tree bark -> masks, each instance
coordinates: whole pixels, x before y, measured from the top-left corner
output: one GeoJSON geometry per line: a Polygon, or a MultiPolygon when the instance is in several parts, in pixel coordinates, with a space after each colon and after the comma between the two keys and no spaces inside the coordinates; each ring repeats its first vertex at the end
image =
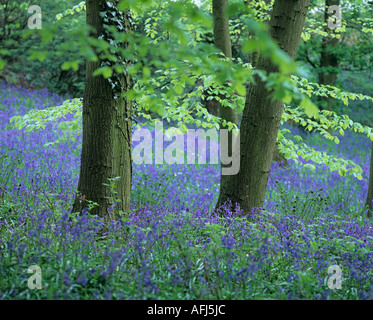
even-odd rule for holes
{"type": "MultiPolygon", "coordinates": [[[[230,34],[229,28],[228,5],[228,0],[213,0],[213,23],[214,44],[217,48],[221,50],[224,55],[228,58],[232,59],[232,54],[230,34]]],[[[218,109],[220,117],[225,120],[233,123],[238,124],[238,114],[237,109],[233,109],[229,107],[224,107],[219,103],[218,109]]]]}
{"type": "MultiPolygon", "coordinates": [[[[280,153],[277,142],[276,144],[273,153],[273,160],[274,162],[278,162],[282,167],[288,167],[288,162],[284,155],[285,154],[280,153]]],[[[252,66],[255,67],[258,61],[260,53],[259,50],[257,50],[251,54],[251,58],[249,54],[249,62],[251,62],[252,66]]],[[[271,0],[264,0],[264,1],[268,6],[271,2],[271,0]]],[[[269,19],[268,19],[261,21],[267,24],[269,24],[269,19]]],[[[256,9],[256,10],[260,10],[262,8],[258,5],[257,4],[256,9]]],[[[256,19],[259,19],[258,15],[256,19]]]]}
{"type": "Polygon", "coordinates": [[[373,203],[372,205],[373,199],[373,141],[372,143],[371,152],[370,169],[369,184],[368,188],[368,192],[365,204],[368,208],[368,217],[371,217],[373,213],[373,203]]]}
{"type": "MultiPolygon", "coordinates": [[[[114,100],[115,93],[110,82],[102,76],[93,76],[93,72],[102,65],[100,60],[96,62],[86,61],[86,72],[85,89],[83,99],[83,136],[80,172],[77,195],[71,212],[80,212],[88,205],[88,201],[96,202],[99,206],[92,209],[91,214],[96,214],[108,221],[118,218],[118,210],[129,213],[130,205],[130,199],[132,170],[131,151],[132,107],[131,102],[117,95],[114,100]],[[110,209],[112,202],[107,198],[113,196],[110,187],[103,185],[111,183],[107,179],[116,177],[121,177],[117,183],[114,198],[121,200],[115,205],[116,210],[112,213],[110,209]]],[[[86,0],[86,12],[87,24],[95,28],[96,32],[90,35],[96,38],[105,34],[103,23],[100,15],[104,1],[98,0],[86,0]]],[[[125,91],[131,88],[131,78],[127,75],[120,75],[118,79],[125,91]]],[[[124,23],[128,32],[130,25],[126,17],[124,23]]]]}
{"type": "MultiPolygon", "coordinates": [[[[222,186],[217,206],[221,205],[230,199],[234,205],[238,203],[245,214],[249,214],[253,208],[259,208],[263,206],[269,174],[283,110],[283,103],[269,98],[270,92],[265,88],[265,84],[256,76],[256,84],[250,85],[247,91],[245,107],[242,120],[240,134],[241,134],[240,155],[241,171],[236,175],[228,176],[227,183],[222,186]]],[[[294,59],[299,43],[309,4],[309,0],[276,0],[273,7],[270,23],[270,32],[272,37],[289,56],[294,59]]],[[[268,73],[278,71],[278,68],[267,58],[263,58],[260,54],[257,65],[258,69],[264,70],[268,73]]]]}
{"type": "MultiPolygon", "coordinates": [[[[228,4],[228,0],[213,0],[213,17],[214,25],[213,29],[214,39],[214,45],[221,50],[223,54],[227,57],[231,59],[232,55],[231,43],[229,27],[228,4]]],[[[215,99],[217,105],[220,118],[227,121],[234,123],[238,126],[238,114],[237,109],[231,109],[230,107],[226,107],[222,105],[215,99]]],[[[228,176],[222,174],[223,168],[228,166],[221,162],[220,187],[221,188],[228,183],[227,182],[228,176]]],[[[233,138],[232,131],[228,133],[228,154],[232,155],[233,138]]],[[[226,129],[221,122],[220,127],[222,129],[226,129]]],[[[222,189],[220,189],[221,193],[222,189]]]]}

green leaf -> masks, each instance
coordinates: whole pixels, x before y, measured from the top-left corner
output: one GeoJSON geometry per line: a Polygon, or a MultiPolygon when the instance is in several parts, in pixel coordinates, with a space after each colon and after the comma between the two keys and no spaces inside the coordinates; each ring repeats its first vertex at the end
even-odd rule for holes
{"type": "Polygon", "coordinates": [[[72,61],[68,61],[63,63],[61,67],[62,70],[66,70],[73,69],[75,71],[79,70],[78,69],[78,61],[76,60],[72,61]]]}
{"type": "Polygon", "coordinates": [[[240,83],[236,83],[235,85],[235,89],[239,95],[244,96],[245,96],[246,92],[246,90],[245,86],[240,83]]]}
{"type": "Polygon", "coordinates": [[[301,102],[300,106],[304,109],[307,115],[307,116],[311,118],[313,116],[318,115],[319,111],[318,107],[314,104],[313,104],[309,98],[305,97],[301,102]]]}
{"type": "Polygon", "coordinates": [[[110,67],[106,66],[106,68],[105,66],[102,73],[104,77],[105,78],[110,78],[112,75],[112,69],[110,67]]]}
{"type": "Polygon", "coordinates": [[[290,95],[286,95],[282,100],[285,104],[290,104],[292,100],[292,97],[290,95]]]}
{"type": "Polygon", "coordinates": [[[179,84],[178,84],[174,86],[174,91],[179,95],[181,95],[183,92],[184,91],[183,87],[179,84]]]}
{"type": "Polygon", "coordinates": [[[103,75],[104,78],[110,78],[112,75],[112,70],[109,66],[105,66],[100,68],[99,68],[95,70],[93,74],[94,76],[103,75]]]}
{"type": "Polygon", "coordinates": [[[28,59],[30,60],[34,60],[37,59],[42,62],[43,61],[44,61],[48,53],[47,51],[31,50],[30,51],[31,53],[28,59]]]}
{"type": "Polygon", "coordinates": [[[151,74],[151,72],[149,68],[145,66],[143,69],[143,74],[145,78],[149,78],[151,74]]]}
{"type": "Polygon", "coordinates": [[[6,62],[2,59],[0,57],[0,70],[1,70],[6,66],[6,62]]]}

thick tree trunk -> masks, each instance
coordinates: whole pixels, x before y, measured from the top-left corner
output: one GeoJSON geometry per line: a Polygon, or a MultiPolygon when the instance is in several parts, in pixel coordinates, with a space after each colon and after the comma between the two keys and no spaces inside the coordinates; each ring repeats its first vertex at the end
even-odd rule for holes
{"type": "MultiPolygon", "coordinates": [[[[129,212],[130,204],[132,166],[131,155],[131,133],[132,125],[131,121],[132,109],[131,103],[120,97],[114,100],[114,93],[110,81],[101,76],[93,76],[93,72],[100,67],[101,61],[94,62],[86,61],[86,77],[83,101],[83,136],[80,173],[78,187],[79,193],[76,197],[72,212],[80,212],[88,204],[87,200],[95,202],[99,205],[90,212],[96,214],[108,221],[118,218],[117,214],[111,213],[110,208],[111,204],[108,197],[113,196],[109,187],[103,184],[110,184],[108,178],[121,177],[116,184],[117,193],[113,198],[121,200],[115,207],[115,212],[120,209],[124,212],[129,212]]],[[[103,23],[99,14],[102,9],[102,0],[86,0],[86,13],[87,23],[96,29],[96,33],[90,36],[97,37],[104,34],[103,23]]],[[[125,91],[130,88],[131,82],[129,76],[121,75],[119,79],[125,91]]],[[[128,28],[129,23],[125,21],[128,28]]]]}
{"type": "MultiPolygon", "coordinates": [[[[277,142],[276,144],[273,153],[273,161],[275,162],[279,162],[281,166],[287,167],[288,166],[288,162],[287,160],[282,153],[280,153],[277,142]]],[[[249,54],[249,62],[251,62],[252,66],[255,68],[259,58],[260,53],[259,50],[257,50],[251,54],[249,54]]],[[[264,0],[264,1],[268,6],[271,2],[271,0],[264,0]]],[[[261,21],[267,24],[269,24],[269,19],[268,19],[261,21]]],[[[259,5],[254,9],[258,10],[262,9],[259,5]]],[[[268,13],[270,14],[269,10],[268,13]]],[[[258,15],[257,18],[259,19],[258,15]]]]}
{"type": "MultiPolygon", "coordinates": [[[[335,37],[327,36],[328,37],[323,37],[322,42],[320,62],[320,69],[318,74],[319,82],[320,84],[329,85],[335,85],[338,75],[338,68],[339,62],[338,56],[335,51],[338,45],[339,40],[335,37]]],[[[329,97],[320,97],[320,109],[333,110],[334,99],[329,97]]],[[[328,8],[333,5],[339,5],[341,0],[325,0],[325,23],[327,23],[330,16],[327,12],[328,8]]],[[[335,32],[327,27],[326,27],[325,31],[331,34],[335,32]]]]}
{"type": "Polygon", "coordinates": [[[372,143],[371,152],[370,169],[369,184],[367,197],[366,199],[365,206],[368,206],[368,217],[371,217],[373,213],[373,203],[372,205],[373,199],[373,141],[372,143]]]}
{"type": "MultiPolygon", "coordinates": [[[[269,174],[283,110],[283,102],[275,100],[271,100],[269,96],[270,92],[265,88],[265,84],[257,76],[255,85],[250,85],[247,91],[246,101],[240,131],[241,136],[240,155],[241,171],[236,175],[228,176],[227,183],[222,187],[218,202],[218,206],[229,200],[240,205],[246,215],[254,208],[263,206],[269,174]]],[[[299,43],[309,4],[309,0],[275,0],[270,22],[270,32],[272,37],[288,55],[294,59],[299,43]]],[[[277,68],[269,59],[259,56],[257,68],[269,72],[278,72],[277,68]]]]}

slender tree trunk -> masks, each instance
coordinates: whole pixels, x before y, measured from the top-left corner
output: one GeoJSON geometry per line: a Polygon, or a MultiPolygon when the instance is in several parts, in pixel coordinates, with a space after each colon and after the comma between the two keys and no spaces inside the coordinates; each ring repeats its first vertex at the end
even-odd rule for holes
{"type": "MultiPolygon", "coordinates": [[[[338,55],[335,51],[338,45],[339,41],[338,39],[330,36],[323,37],[322,42],[320,62],[320,69],[318,74],[319,82],[320,84],[329,85],[335,85],[338,75],[338,68],[339,62],[338,55]]],[[[329,97],[320,97],[320,109],[325,109],[332,110],[333,108],[334,99],[329,97]]],[[[328,8],[333,5],[340,5],[340,0],[325,0],[325,23],[327,23],[330,16],[327,12],[328,8]]],[[[329,33],[329,34],[333,34],[335,32],[327,27],[326,27],[325,31],[329,33]]]]}
{"type": "MultiPolygon", "coordinates": [[[[256,84],[250,85],[247,91],[246,101],[240,131],[241,136],[240,153],[241,171],[236,175],[228,176],[227,182],[222,186],[218,202],[218,206],[229,200],[240,205],[246,215],[254,208],[263,207],[265,195],[273,155],[283,110],[283,102],[270,99],[269,92],[262,81],[256,76],[256,84]]],[[[272,37],[288,55],[294,59],[299,43],[309,4],[309,0],[276,0],[274,4],[270,22],[270,32],[272,37]]],[[[268,59],[260,55],[256,67],[267,72],[277,72],[278,68],[268,59]]]]}
{"type": "MultiPolygon", "coordinates": [[[[229,27],[228,4],[228,0],[213,0],[213,17],[214,25],[213,29],[214,39],[214,45],[221,50],[224,55],[229,58],[232,58],[232,54],[230,34],[229,27]]],[[[237,109],[231,109],[230,107],[226,107],[222,105],[216,100],[218,107],[219,115],[221,119],[234,123],[238,126],[238,114],[237,109]]],[[[220,188],[228,183],[227,182],[228,176],[222,174],[222,170],[226,165],[221,162],[220,188]]],[[[228,133],[228,154],[232,155],[233,138],[232,131],[228,133]]],[[[220,128],[222,129],[226,129],[221,123],[220,128]]],[[[220,189],[220,193],[222,190],[220,189]]]]}
{"type": "MultiPolygon", "coordinates": [[[[214,25],[213,29],[214,39],[214,45],[221,50],[223,54],[227,57],[231,59],[232,55],[231,43],[229,27],[228,6],[228,0],[213,0],[213,17],[214,25]]],[[[224,107],[219,103],[218,109],[220,117],[225,120],[233,123],[238,124],[238,114],[237,109],[232,109],[229,107],[224,107]]]]}
{"type": "Polygon", "coordinates": [[[372,143],[371,152],[370,169],[369,184],[367,197],[366,199],[365,206],[368,206],[368,217],[371,217],[373,213],[373,203],[372,205],[373,199],[373,141],[372,143]]]}
{"type": "MultiPolygon", "coordinates": [[[[115,93],[109,80],[101,76],[93,76],[93,72],[100,67],[102,61],[93,62],[86,61],[86,73],[85,88],[83,100],[83,136],[81,162],[78,191],[73,207],[73,212],[81,212],[88,203],[87,200],[95,202],[99,205],[90,212],[96,214],[108,221],[118,218],[117,214],[112,214],[110,208],[111,204],[108,197],[113,196],[109,187],[103,184],[110,184],[108,178],[121,177],[116,184],[117,194],[113,197],[121,201],[114,207],[124,212],[129,212],[130,204],[131,179],[132,171],[131,150],[132,108],[131,103],[120,97],[114,99],[115,93]]],[[[86,0],[86,12],[87,24],[95,28],[96,32],[90,36],[97,38],[105,34],[102,20],[100,14],[105,1],[97,0],[86,0]]],[[[129,90],[131,83],[130,77],[122,75],[117,78],[122,85],[123,90],[129,90]]],[[[126,17],[124,22],[128,31],[130,25],[126,17]]]]}

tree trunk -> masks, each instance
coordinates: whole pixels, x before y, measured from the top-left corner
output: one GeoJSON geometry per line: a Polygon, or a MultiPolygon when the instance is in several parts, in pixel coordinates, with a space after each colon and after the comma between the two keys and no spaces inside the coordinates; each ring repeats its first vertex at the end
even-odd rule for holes
{"type": "MultiPolygon", "coordinates": [[[[247,215],[253,208],[263,207],[269,174],[283,110],[283,102],[270,99],[270,92],[265,88],[265,84],[256,76],[256,84],[250,85],[247,91],[245,107],[242,120],[240,134],[241,134],[240,155],[241,171],[236,175],[228,176],[227,182],[222,186],[217,206],[221,205],[230,199],[234,204],[238,203],[247,215]]],[[[276,0],[274,4],[270,22],[270,32],[272,37],[289,56],[294,59],[299,43],[309,4],[309,0],[276,0]]],[[[257,69],[265,70],[268,74],[279,70],[268,58],[263,58],[260,54],[257,65],[257,69]]]]}
{"type": "Polygon", "coordinates": [[[366,200],[365,206],[368,206],[368,217],[371,217],[373,213],[373,203],[372,205],[373,199],[373,141],[372,144],[371,151],[370,170],[369,183],[368,192],[366,200]]]}
{"type": "MultiPolygon", "coordinates": [[[[213,17],[214,25],[213,29],[214,39],[214,45],[221,50],[224,55],[229,58],[232,58],[232,53],[230,35],[229,27],[228,4],[228,0],[213,0],[213,17]]],[[[226,107],[222,105],[216,100],[218,108],[220,118],[227,121],[234,123],[238,126],[238,114],[237,109],[231,109],[230,107],[226,107]]],[[[224,186],[227,182],[228,176],[222,174],[223,168],[228,166],[221,162],[220,187],[224,186]]],[[[232,131],[228,133],[228,155],[232,155],[233,138],[232,131]]],[[[220,129],[226,129],[221,123],[220,125],[220,129]]]]}
{"type": "MultiPolygon", "coordinates": [[[[228,6],[228,0],[213,0],[213,17],[214,25],[213,29],[214,39],[214,45],[219,49],[220,49],[225,56],[231,59],[232,57],[232,53],[230,35],[229,27],[228,6]]],[[[238,124],[238,116],[237,109],[232,109],[229,107],[224,107],[219,103],[218,109],[220,117],[225,120],[233,123],[238,124]]]]}
{"type": "MultiPolygon", "coordinates": [[[[105,218],[105,222],[118,218],[118,210],[129,213],[130,205],[130,198],[132,169],[131,152],[132,106],[130,102],[118,96],[113,90],[110,81],[102,76],[93,76],[93,72],[101,66],[101,60],[96,62],[86,61],[86,73],[85,88],[83,100],[83,135],[80,172],[77,195],[73,206],[73,212],[81,212],[88,204],[87,200],[99,204],[90,213],[105,218]],[[115,190],[117,194],[113,195],[110,187],[103,185],[111,183],[107,179],[116,177],[120,177],[115,190]],[[112,202],[107,198],[112,196],[120,201],[116,206],[113,214],[110,209],[112,202]]],[[[90,35],[96,38],[105,34],[103,22],[99,14],[105,2],[100,0],[86,0],[86,14],[87,24],[95,28],[96,32],[90,35]]],[[[122,86],[122,90],[128,90],[132,84],[129,76],[116,75],[122,86]]],[[[126,14],[124,20],[128,31],[130,25],[126,14]]]]}
{"type": "MultiPolygon", "coordinates": [[[[320,62],[320,69],[318,74],[319,82],[320,84],[329,85],[335,85],[337,80],[338,72],[338,56],[335,52],[338,45],[339,39],[329,36],[323,37],[322,42],[320,62]]],[[[335,99],[328,97],[320,97],[320,109],[333,110],[333,104],[335,101],[335,99]]],[[[327,23],[330,16],[327,12],[328,8],[333,5],[339,5],[341,0],[325,0],[325,23],[327,23]]],[[[327,27],[326,27],[325,31],[331,34],[335,32],[327,27]]]]}
{"type": "MultiPolygon", "coordinates": [[[[281,165],[279,166],[288,167],[288,162],[284,155],[279,151],[278,144],[276,143],[273,153],[273,162],[277,162],[281,165]]],[[[249,62],[251,62],[251,65],[255,68],[259,58],[260,53],[259,50],[257,50],[251,54],[249,54],[249,62]]],[[[268,6],[271,2],[271,0],[264,0],[264,1],[268,6]]],[[[267,24],[270,22],[267,18],[266,20],[261,21],[267,24]]],[[[260,10],[261,8],[258,4],[255,8],[256,10],[260,10]]],[[[259,19],[258,15],[256,19],[259,19]]]]}

